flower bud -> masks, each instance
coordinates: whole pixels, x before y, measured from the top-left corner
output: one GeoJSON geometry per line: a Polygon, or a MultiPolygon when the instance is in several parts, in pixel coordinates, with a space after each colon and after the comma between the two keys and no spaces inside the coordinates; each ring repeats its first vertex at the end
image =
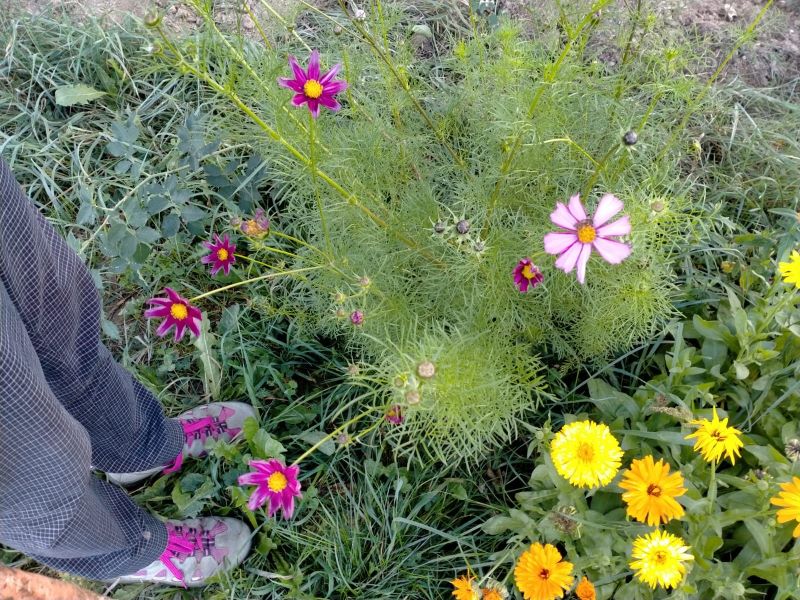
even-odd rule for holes
{"type": "Polygon", "coordinates": [[[342,26],[340,25],[336,25],[333,30],[334,35],[338,36],[342,34],[344,30],[342,26]]]}
{"type": "Polygon", "coordinates": [[[788,440],[785,446],[785,451],[786,457],[794,462],[800,460],[800,439],[794,438],[788,440]]]}
{"type": "Polygon", "coordinates": [[[434,231],[438,234],[444,233],[445,229],[446,231],[446,226],[443,222],[439,221],[435,223],[434,227],[434,231]]]}
{"type": "Polygon", "coordinates": [[[627,146],[632,146],[636,144],[638,140],[638,136],[636,132],[631,129],[624,134],[622,139],[623,143],[627,146]]]}
{"type": "Polygon", "coordinates": [[[364,320],[364,314],[361,310],[356,310],[351,313],[350,318],[351,321],[354,325],[359,326],[363,324],[364,320]]]}
{"type": "Polygon", "coordinates": [[[369,286],[371,282],[370,278],[366,276],[359,278],[359,284],[360,286],[365,288],[369,286]]]}
{"type": "Polygon", "coordinates": [[[656,213],[660,213],[664,210],[665,206],[663,202],[659,200],[652,202],[650,205],[651,210],[656,213]]]}
{"type": "Polygon", "coordinates": [[[468,233],[470,230],[470,225],[469,221],[463,219],[458,221],[456,225],[456,229],[458,233],[463,235],[468,233]]]}
{"type": "Polygon", "coordinates": [[[162,21],[163,15],[159,11],[153,10],[148,10],[144,16],[143,21],[145,25],[150,28],[156,28],[160,26],[162,21]]]}
{"type": "Polygon", "coordinates": [[[720,267],[723,273],[724,273],[728,274],[732,272],[734,268],[734,263],[729,261],[722,261],[720,267]]]}
{"type": "Polygon", "coordinates": [[[406,402],[410,405],[417,405],[420,401],[420,393],[416,390],[410,390],[405,393],[405,398],[406,402]]]}
{"type": "Polygon", "coordinates": [[[424,361],[417,366],[417,372],[421,378],[426,379],[432,378],[435,374],[435,366],[432,362],[428,361],[424,361]]]}

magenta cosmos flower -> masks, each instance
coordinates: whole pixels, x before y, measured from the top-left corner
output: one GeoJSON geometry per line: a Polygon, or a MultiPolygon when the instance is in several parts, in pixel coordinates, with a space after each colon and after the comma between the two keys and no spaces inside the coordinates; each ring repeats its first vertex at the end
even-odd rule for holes
{"type": "Polygon", "coordinates": [[[221,270],[228,276],[230,268],[235,261],[235,254],[236,246],[231,243],[227,234],[222,239],[216,234],[214,234],[215,242],[203,242],[210,252],[200,260],[204,264],[211,264],[211,275],[214,276],[221,270]]]}
{"type": "Polygon", "coordinates": [[[612,264],[618,264],[630,255],[632,250],[630,246],[611,238],[629,234],[631,230],[629,217],[625,216],[612,223],[607,222],[624,208],[624,203],[612,194],[605,194],[600,200],[593,217],[588,217],[578,195],[571,196],[568,207],[559,202],[554,212],[550,215],[552,222],[566,230],[545,234],[544,239],[544,248],[547,253],[560,256],[555,263],[556,267],[568,273],[577,267],[577,279],[582,285],[585,281],[586,266],[593,247],[603,259],[612,264]]]}
{"type": "Polygon", "coordinates": [[[332,80],[341,68],[340,64],[334,65],[328,72],[321,76],[320,72],[319,52],[315,49],[310,56],[307,70],[303,70],[294,56],[289,56],[289,62],[294,74],[294,79],[286,78],[279,78],[278,82],[281,86],[296,92],[292,99],[292,104],[299,107],[306,103],[314,119],[319,116],[320,105],[335,111],[340,110],[340,105],[333,96],[345,90],[348,86],[344,80],[332,80]]]}
{"type": "Polygon", "coordinates": [[[291,518],[294,511],[294,499],[302,497],[300,484],[297,478],[300,467],[296,465],[288,467],[284,466],[282,462],[276,459],[268,460],[250,460],[249,465],[256,471],[241,475],[238,479],[239,485],[255,485],[256,487],[249,499],[247,507],[251,510],[255,510],[269,501],[269,516],[272,517],[280,508],[285,519],[291,518]]]}
{"type": "Polygon", "coordinates": [[[155,332],[160,337],[165,336],[171,328],[175,327],[174,339],[179,342],[187,328],[195,336],[200,336],[200,324],[202,320],[202,314],[200,310],[192,305],[171,288],[165,287],[167,298],[153,298],[147,301],[153,307],[145,311],[145,318],[163,318],[164,320],[155,332]]]}
{"type": "Polygon", "coordinates": [[[513,272],[514,282],[520,292],[526,293],[529,288],[533,289],[542,283],[544,278],[543,274],[537,266],[533,264],[530,258],[524,258],[519,261],[513,272]]]}

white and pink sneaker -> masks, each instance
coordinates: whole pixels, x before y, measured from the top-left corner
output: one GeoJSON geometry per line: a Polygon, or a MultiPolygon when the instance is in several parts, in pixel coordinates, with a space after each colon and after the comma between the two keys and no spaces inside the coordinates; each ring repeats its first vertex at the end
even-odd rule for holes
{"type": "Polygon", "coordinates": [[[240,436],[245,418],[256,417],[256,413],[250,405],[239,402],[219,402],[197,407],[180,415],[178,419],[184,431],[185,441],[183,449],[173,462],[165,467],[158,467],[144,471],[127,473],[106,473],[108,480],[115,484],[124,486],[136,483],[160,472],[171,473],[180,469],[186,457],[200,457],[206,454],[211,442],[219,440],[230,442],[235,440],[240,436]]]}
{"type": "Polygon", "coordinates": [[[158,560],[131,575],[118,578],[118,583],[154,583],[187,587],[200,587],[207,584],[210,577],[234,568],[243,562],[249,552],[251,544],[251,531],[243,522],[230,518],[202,517],[180,521],[167,521],[168,537],[167,548],[158,560]]]}

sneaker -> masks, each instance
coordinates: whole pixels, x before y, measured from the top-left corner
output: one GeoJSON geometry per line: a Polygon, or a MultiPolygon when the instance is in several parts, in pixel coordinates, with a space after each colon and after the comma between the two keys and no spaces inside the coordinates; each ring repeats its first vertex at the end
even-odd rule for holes
{"type": "Polygon", "coordinates": [[[143,471],[127,473],[106,473],[108,480],[118,485],[124,486],[131,485],[161,472],[166,474],[178,471],[186,457],[200,457],[205,455],[212,442],[218,440],[229,442],[236,440],[241,433],[243,424],[247,417],[256,417],[256,413],[250,405],[238,402],[220,402],[197,407],[180,415],[178,419],[183,429],[185,438],[184,448],[171,464],[143,471]]]}
{"type": "Polygon", "coordinates": [[[228,518],[202,517],[180,521],[167,521],[168,539],[167,547],[159,559],[131,575],[118,578],[119,583],[154,583],[187,587],[200,587],[206,585],[210,577],[234,568],[243,562],[249,552],[251,544],[251,530],[239,520],[228,518]]]}

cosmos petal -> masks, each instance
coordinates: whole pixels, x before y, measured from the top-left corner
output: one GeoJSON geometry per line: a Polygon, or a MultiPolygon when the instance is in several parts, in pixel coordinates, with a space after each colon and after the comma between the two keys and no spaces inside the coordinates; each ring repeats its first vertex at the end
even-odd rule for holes
{"type": "Polygon", "coordinates": [[[297,60],[294,56],[290,55],[288,58],[290,66],[292,69],[296,80],[300,83],[301,87],[304,85],[308,78],[304,70],[299,64],[297,60]]]}
{"type": "Polygon", "coordinates": [[[309,80],[315,80],[319,81],[320,77],[320,56],[319,51],[315,49],[311,53],[307,70],[307,76],[309,80]]]}
{"type": "Polygon", "coordinates": [[[550,218],[553,223],[565,229],[576,230],[577,220],[563,203],[557,201],[556,205],[556,209],[551,213],[550,218]]]}
{"type": "Polygon", "coordinates": [[[591,252],[591,244],[583,244],[581,250],[580,254],[577,260],[577,278],[580,284],[585,284],[585,279],[586,268],[591,252]]]}
{"type": "Polygon", "coordinates": [[[584,244],[579,243],[575,243],[566,250],[555,262],[555,266],[567,273],[571,272],[575,267],[584,244]]]}
{"type": "Polygon", "coordinates": [[[319,79],[319,83],[323,85],[326,88],[325,84],[329,82],[337,75],[341,68],[341,64],[337,63],[324,75],[319,79]]]}
{"type": "Polygon", "coordinates": [[[604,260],[611,264],[619,264],[631,254],[632,249],[629,245],[616,241],[598,237],[594,240],[593,244],[595,248],[604,260]]]}
{"type": "Polygon", "coordinates": [[[566,251],[570,246],[578,241],[577,235],[570,232],[552,232],[545,235],[543,240],[546,253],[556,255],[566,251]]]}
{"type": "Polygon", "coordinates": [[[298,93],[303,93],[304,88],[304,84],[300,81],[296,79],[282,78],[278,78],[278,82],[280,86],[291,90],[298,93]]]}
{"type": "Polygon", "coordinates": [[[587,216],[583,205],[580,200],[580,194],[576,194],[571,197],[569,201],[568,210],[577,221],[582,221],[587,220],[587,216]]]}
{"type": "Polygon", "coordinates": [[[601,226],[623,209],[624,203],[614,195],[610,194],[604,194],[600,200],[592,219],[593,224],[596,228],[601,226]]]}
{"type": "Polygon", "coordinates": [[[304,93],[296,93],[292,98],[291,102],[294,106],[299,107],[306,103],[308,100],[304,93]]]}
{"type": "Polygon", "coordinates": [[[630,234],[631,229],[631,224],[628,216],[626,215],[616,221],[597,228],[596,231],[598,237],[622,236],[630,234]]]}
{"type": "Polygon", "coordinates": [[[336,99],[331,96],[323,95],[318,100],[320,105],[324,106],[330,109],[331,111],[336,112],[340,110],[341,106],[336,99]]]}

